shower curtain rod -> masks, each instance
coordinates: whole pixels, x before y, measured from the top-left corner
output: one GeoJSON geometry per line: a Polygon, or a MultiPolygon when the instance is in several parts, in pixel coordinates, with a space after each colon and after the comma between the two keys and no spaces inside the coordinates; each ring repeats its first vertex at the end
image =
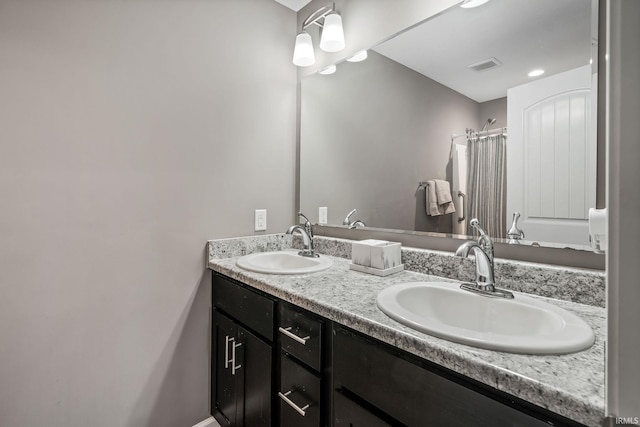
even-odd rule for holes
{"type": "Polygon", "coordinates": [[[499,128],[491,129],[483,131],[475,131],[471,129],[467,129],[467,133],[463,134],[452,134],[451,137],[452,141],[460,137],[466,137],[470,134],[477,137],[482,136],[507,135],[507,127],[502,127],[504,128],[499,128]]]}

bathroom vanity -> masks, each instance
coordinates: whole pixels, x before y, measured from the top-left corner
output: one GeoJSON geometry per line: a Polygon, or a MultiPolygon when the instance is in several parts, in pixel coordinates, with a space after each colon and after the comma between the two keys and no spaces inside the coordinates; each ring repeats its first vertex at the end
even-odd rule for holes
{"type": "Polygon", "coordinates": [[[590,324],[596,334],[596,343],[587,350],[574,354],[543,356],[512,354],[480,349],[447,341],[412,330],[387,317],[376,307],[375,296],[381,290],[396,283],[418,281],[442,281],[441,277],[406,271],[386,277],[373,276],[349,270],[349,260],[330,256],[334,266],[325,271],[303,275],[273,275],[246,271],[236,265],[237,256],[230,252],[228,257],[210,257],[208,265],[213,271],[212,379],[211,383],[212,413],[222,426],[383,426],[392,425],[425,426],[441,425],[452,426],[599,426],[604,416],[604,309],[555,299],[553,303],[578,314],[590,324]]]}

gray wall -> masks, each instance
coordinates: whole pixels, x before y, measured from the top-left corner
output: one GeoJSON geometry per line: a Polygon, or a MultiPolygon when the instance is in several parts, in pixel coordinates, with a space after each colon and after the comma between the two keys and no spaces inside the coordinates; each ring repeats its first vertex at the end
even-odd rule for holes
{"type": "Polygon", "coordinates": [[[608,151],[609,167],[607,201],[609,212],[609,250],[607,254],[608,294],[607,307],[608,313],[607,372],[607,412],[616,416],[640,419],[640,328],[640,287],[638,283],[640,268],[638,261],[638,243],[640,239],[640,224],[637,219],[640,208],[640,193],[637,188],[640,181],[640,124],[638,120],[640,113],[640,50],[637,45],[640,38],[640,3],[636,0],[616,0],[607,2],[610,8],[608,59],[607,77],[608,81],[608,151]]]}
{"type": "Polygon", "coordinates": [[[296,71],[290,60],[297,14],[270,0],[66,1],[4,0],[0,3],[0,344],[0,426],[190,426],[208,417],[208,337],[211,275],[203,268],[206,239],[253,234],[253,209],[268,208],[268,232],[280,232],[294,221],[296,71]]]}
{"type": "Polygon", "coordinates": [[[479,116],[480,120],[478,126],[474,129],[478,130],[482,128],[488,118],[495,118],[496,122],[492,125],[488,126],[488,129],[507,127],[507,97],[484,102],[479,104],[479,116]]]}
{"type": "Polygon", "coordinates": [[[316,75],[302,79],[301,124],[301,209],[316,222],[319,206],[328,206],[330,224],[341,224],[346,214],[355,207],[359,211],[352,219],[360,218],[369,226],[409,230],[451,232],[452,215],[429,217],[425,211],[425,191],[418,189],[418,181],[432,178],[451,180],[450,154],[452,133],[463,133],[467,127],[474,127],[479,121],[479,104],[464,96],[371,50],[368,59],[361,63],[342,63],[335,74],[326,76],[316,75]]]}

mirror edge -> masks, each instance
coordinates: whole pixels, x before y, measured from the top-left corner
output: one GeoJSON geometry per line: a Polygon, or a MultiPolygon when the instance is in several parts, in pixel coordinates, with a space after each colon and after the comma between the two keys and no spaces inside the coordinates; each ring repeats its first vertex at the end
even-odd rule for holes
{"type": "MultiPolygon", "coordinates": [[[[423,233],[401,230],[367,228],[361,229],[347,229],[343,227],[313,224],[314,235],[326,237],[359,240],[371,238],[396,241],[407,247],[448,252],[455,252],[458,246],[467,240],[456,236],[446,237],[439,235],[430,236],[429,233],[423,233]]],[[[495,243],[495,255],[499,258],[517,261],[606,271],[606,257],[604,253],[600,253],[561,248],[522,246],[495,243]]],[[[605,35],[601,16],[606,2],[599,0],[592,0],[593,13],[592,32],[597,44],[595,50],[597,54],[598,83],[597,112],[597,149],[599,154],[605,151],[604,131],[603,126],[606,104],[606,88],[603,83],[606,69],[602,67],[605,56],[605,41],[601,39],[605,35]]],[[[296,159],[295,202],[295,218],[300,210],[300,148],[301,142],[300,133],[301,85],[302,79],[312,74],[298,72],[297,87],[296,159]]],[[[596,207],[603,208],[606,203],[604,193],[608,164],[598,161],[596,207]]],[[[374,46],[432,18],[431,16],[378,42],[374,46]]]]}
{"type": "MultiPolygon", "coordinates": [[[[314,224],[313,231],[316,236],[354,240],[374,239],[398,242],[407,247],[454,253],[459,246],[470,239],[466,236],[455,236],[443,237],[437,233],[415,232],[409,232],[401,230],[366,228],[348,229],[344,227],[314,224]]],[[[565,267],[582,268],[605,271],[605,254],[566,248],[539,247],[515,245],[499,242],[495,242],[494,247],[496,258],[517,261],[546,264],[565,267]]]]}

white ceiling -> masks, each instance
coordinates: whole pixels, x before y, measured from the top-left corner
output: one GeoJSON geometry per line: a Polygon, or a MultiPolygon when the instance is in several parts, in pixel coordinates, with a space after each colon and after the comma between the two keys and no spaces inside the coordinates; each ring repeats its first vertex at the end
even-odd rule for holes
{"type": "Polygon", "coordinates": [[[374,48],[378,52],[455,90],[479,102],[505,97],[507,89],[530,81],[526,74],[534,68],[545,68],[546,76],[588,64],[591,53],[591,0],[493,0],[483,6],[471,9],[454,7],[442,14],[374,48]],[[503,65],[481,72],[470,70],[466,66],[491,58],[496,57],[503,65]]]}
{"type": "Polygon", "coordinates": [[[312,0],[274,0],[277,2],[297,12],[311,1],[312,0]]]}

